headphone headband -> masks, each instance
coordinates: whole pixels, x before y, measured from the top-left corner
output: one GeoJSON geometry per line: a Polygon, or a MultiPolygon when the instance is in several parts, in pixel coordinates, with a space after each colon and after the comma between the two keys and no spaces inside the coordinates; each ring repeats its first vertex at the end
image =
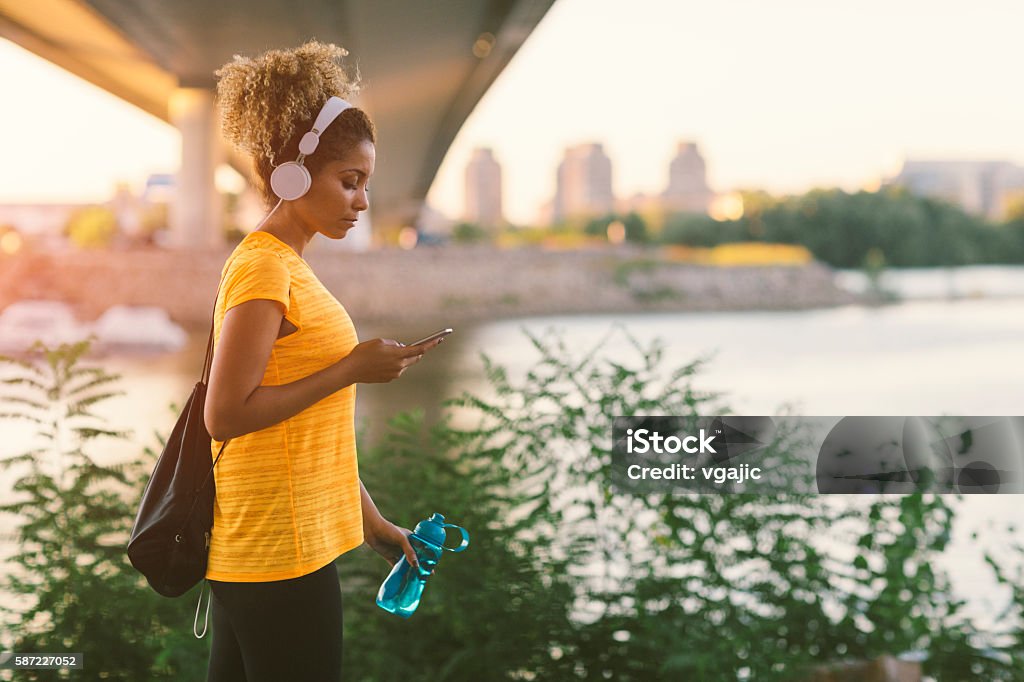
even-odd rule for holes
{"type": "Polygon", "coordinates": [[[303,159],[317,149],[320,137],[330,124],[345,110],[354,106],[337,96],[331,96],[323,106],[317,116],[311,130],[305,133],[299,143],[299,157],[294,161],[287,162],[275,168],[271,175],[271,189],[280,199],[290,201],[302,198],[310,188],[312,180],[308,170],[303,165],[303,159]]]}
{"type": "Polygon", "coordinates": [[[312,154],[316,149],[319,143],[320,136],[333,121],[346,109],[352,107],[350,103],[336,96],[332,96],[326,102],[317,116],[312,128],[309,132],[305,133],[299,144],[300,153],[304,156],[312,154]]]}

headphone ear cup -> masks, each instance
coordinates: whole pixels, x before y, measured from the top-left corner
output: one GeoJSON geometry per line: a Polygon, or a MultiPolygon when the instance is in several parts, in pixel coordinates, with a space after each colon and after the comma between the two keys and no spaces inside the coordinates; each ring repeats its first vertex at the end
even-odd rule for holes
{"type": "Polygon", "coordinates": [[[291,201],[304,196],[311,186],[311,177],[309,171],[303,166],[295,162],[287,162],[273,169],[271,177],[271,188],[275,195],[284,200],[291,201]]]}

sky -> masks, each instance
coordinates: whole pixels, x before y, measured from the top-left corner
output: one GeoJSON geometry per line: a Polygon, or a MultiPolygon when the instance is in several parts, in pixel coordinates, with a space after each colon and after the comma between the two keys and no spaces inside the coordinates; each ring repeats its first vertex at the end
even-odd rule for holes
{"type": "MultiPolygon", "coordinates": [[[[678,140],[696,141],[707,162],[709,183],[718,192],[759,187],[775,193],[801,192],[815,186],[872,187],[882,177],[897,173],[904,158],[1004,159],[1024,165],[1024,88],[1020,88],[1019,26],[1024,25],[1024,4],[1016,0],[772,0],[630,0],[558,0],[470,116],[451,147],[428,197],[433,205],[456,218],[462,213],[464,168],[474,146],[491,146],[503,167],[506,215],[515,222],[532,222],[553,193],[556,168],[566,146],[584,142],[602,142],[613,163],[613,186],[617,196],[661,192],[678,140]]],[[[140,187],[148,173],[173,171],[179,161],[179,134],[168,125],[11,44],[0,39],[0,92],[15,93],[0,106],[0,127],[6,163],[0,166],[0,202],[106,200],[119,179],[140,187]]]]}

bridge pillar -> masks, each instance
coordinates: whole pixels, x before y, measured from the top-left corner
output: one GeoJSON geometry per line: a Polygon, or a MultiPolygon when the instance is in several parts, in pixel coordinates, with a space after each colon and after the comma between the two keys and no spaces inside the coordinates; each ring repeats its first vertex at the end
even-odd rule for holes
{"type": "Polygon", "coordinates": [[[180,249],[214,249],[222,247],[225,242],[222,226],[223,203],[214,181],[215,170],[225,157],[225,150],[221,141],[213,91],[202,88],[177,88],[169,99],[169,119],[181,133],[182,139],[181,165],[178,171],[174,199],[169,211],[170,233],[169,247],[180,249]]]}

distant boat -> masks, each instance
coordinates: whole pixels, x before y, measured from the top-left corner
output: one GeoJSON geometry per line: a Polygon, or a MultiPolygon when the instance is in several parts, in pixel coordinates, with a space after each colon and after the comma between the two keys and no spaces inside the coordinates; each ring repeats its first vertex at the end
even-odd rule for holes
{"type": "Polygon", "coordinates": [[[188,337],[186,331],[171,320],[167,312],[160,307],[115,305],[102,314],[91,327],[97,338],[97,344],[101,350],[108,352],[161,352],[181,350],[187,343],[188,337]]]}
{"type": "Polygon", "coordinates": [[[0,313],[0,352],[12,354],[24,354],[37,339],[51,348],[64,343],[74,343],[86,339],[91,331],[90,325],[78,323],[70,305],[57,301],[35,300],[22,300],[11,304],[0,313]]]}

